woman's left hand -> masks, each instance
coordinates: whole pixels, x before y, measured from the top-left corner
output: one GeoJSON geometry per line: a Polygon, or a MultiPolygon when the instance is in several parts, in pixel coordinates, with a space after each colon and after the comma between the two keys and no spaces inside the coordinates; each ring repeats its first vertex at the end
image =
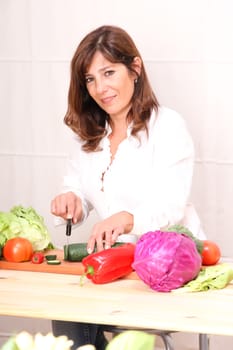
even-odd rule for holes
{"type": "Polygon", "coordinates": [[[133,228],[134,223],[134,219],[133,215],[125,211],[122,211],[111,216],[106,219],[101,221],[94,225],[90,238],[88,242],[87,249],[89,254],[93,252],[95,245],[96,245],[98,251],[109,248],[116,242],[117,237],[121,234],[125,233],[129,233],[133,228]]]}

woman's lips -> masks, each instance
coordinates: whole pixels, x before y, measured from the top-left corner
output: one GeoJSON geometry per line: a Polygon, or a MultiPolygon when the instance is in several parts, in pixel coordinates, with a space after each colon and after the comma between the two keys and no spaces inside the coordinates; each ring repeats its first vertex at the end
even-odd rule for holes
{"type": "Polygon", "coordinates": [[[101,101],[102,104],[105,105],[112,104],[110,103],[114,100],[115,96],[110,96],[108,97],[102,98],[101,101]]]}

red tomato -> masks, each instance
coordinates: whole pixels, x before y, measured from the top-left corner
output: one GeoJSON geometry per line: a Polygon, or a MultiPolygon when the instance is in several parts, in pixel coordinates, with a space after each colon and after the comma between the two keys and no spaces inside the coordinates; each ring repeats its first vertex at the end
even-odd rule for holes
{"type": "Polygon", "coordinates": [[[203,250],[201,255],[202,257],[202,265],[214,265],[219,261],[221,256],[221,252],[219,247],[215,242],[208,240],[204,240],[203,243],[203,250]]]}
{"type": "Polygon", "coordinates": [[[21,237],[17,237],[15,238],[9,239],[6,243],[3,248],[3,256],[7,261],[12,262],[20,262],[32,260],[31,259],[33,252],[33,248],[31,243],[28,239],[21,237]]]}
{"type": "Polygon", "coordinates": [[[44,254],[41,252],[37,252],[33,253],[33,254],[31,258],[32,263],[36,264],[40,264],[43,263],[44,259],[44,254]]]}

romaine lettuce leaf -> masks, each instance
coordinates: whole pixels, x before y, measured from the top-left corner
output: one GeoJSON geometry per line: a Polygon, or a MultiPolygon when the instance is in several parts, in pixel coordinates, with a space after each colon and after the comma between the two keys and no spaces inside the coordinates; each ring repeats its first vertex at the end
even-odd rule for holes
{"type": "Polygon", "coordinates": [[[212,289],[221,289],[227,286],[228,283],[233,280],[233,269],[230,265],[226,263],[220,264],[206,267],[201,270],[198,275],[195,279],[189,282],[182,287],[172,291],[176,293],[189,292],[193,292],[204,291],[212,289]]]}

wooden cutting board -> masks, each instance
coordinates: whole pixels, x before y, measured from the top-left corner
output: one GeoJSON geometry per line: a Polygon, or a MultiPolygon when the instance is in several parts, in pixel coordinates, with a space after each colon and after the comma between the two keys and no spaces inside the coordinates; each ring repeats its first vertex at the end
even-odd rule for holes
{"type": "MultiPolygon", "coordinates": [[[[53,254],[57,255],[57,259],[61,260],[61,265],[49,265],[46,260],[40,264],[34,264],[30,261],[17,263],[12,262],[8,262],[3,259],[0,260],[0,269],[13,270],[40,272],[63,274],[82,275],[84,271],[84,268],[81,262],[72,262],[64,261],[64,254],[62,250],[55,249],[53,250],[47,251],[45,255],[53,254]]],[[[130,279],[138,279],[136,272],[132,272],[125,278],[130,279]]]]}
{"type": "Polygon", "coordinates": [[[81,262],[72,262],[64,261],[64,254],[62,250],[49,250],[51,251],[47,251],[45,255],[53,254],[57,255],[57,259],[61,260],[61,265],[51,265],[47,264],[47,261],[42,262],[44,263],[39,264],[35,264],[30,261],[26,262],[14,263],[16,262],[8,262],[4,260],[5,259],[0,260],[0,269],[15,270],[29,271],[42,272],[48,272],[57,273],[64,274],[62,273],[69,274],[78,274],[78,275],[82,274],[84,270],[81,262]]]}

